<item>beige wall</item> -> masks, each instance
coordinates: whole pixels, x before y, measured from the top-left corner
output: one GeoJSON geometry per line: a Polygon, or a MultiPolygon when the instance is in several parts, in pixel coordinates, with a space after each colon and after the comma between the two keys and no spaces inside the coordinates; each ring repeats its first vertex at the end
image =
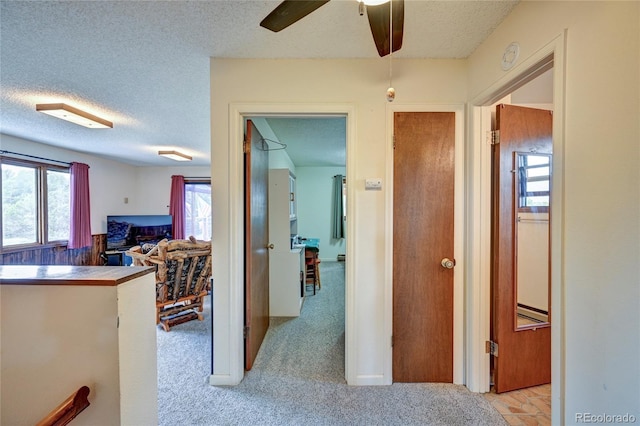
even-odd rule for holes
{"type": "Polygon", "coordinates": [[[78,425],[110,425],[157,424],[157,384],[155,312],[153,297],[155,287],[154,274],[148,274],[116,286],[46,285],[0,285],[2,365],[0,379],[2,395],[0,423],[8,425],[24,425],[37,423],[75,391],[86,384],[90,389],[89,401],[91,405],[73,421],[78,425]]]}
{"type": "Polygon", "coordinates": [[[89,399],[91,407],[83,418],[107,425],[120,424],[118,356],[117,305],[115,287],[2,285],[0,289],[2,296],[2,322],[1,331],[3,351],[2,358],[2,424],[35,424],[80,386],[87,385],[91,390],[89,399]],[[29,300],[29,315],[24,315],[23,300],[29,300]],[[38,401],[35,405],[27,402],[38,401]]]}
{"type": "MultiPolygon", "coordinates": [[[[553,397],[564,409],[562,422],[573,423],[577,412],[637,413],[640,348],[639,292],[640,235],[639,118],[639,2],[523,2],[467,61],[395,60],[394,65],[394,85],[397,91],[396,103],[455,103],[471,101],[507,75],[499,65],[506,45],[517,40],[521,47],[519,63],[524,61],[567,30],[564,110],[557,114],[564,119],[562,163],[561,202],[563,207],[559,262],[561,271],[559,316],[554,323],[554,377],[565,385],[553,397]]],[[[313,104],[352,103],[356,112],[355,170],[347,170],[354,182],[356,211],[354,215],[356,258],[352,260],[357,283],[368,283],[355,302],[355,341],[356,378],[379,376],[383,372],[385,339],[380,318],[384,303],[385,220],[385,197],[363,192],[364,177],[385,176],[385,90],[388,84],[386,60],[252,60],[212,59],[212,155],[216,225],[214,231],[218,254],[226,251],[230,243],[229,227],[237,227],[242,218],[231,216],[239,184],[227,181],[234,176],[236,164],[230,164],[229,104],[237,103],[313,104]]],[[[236,344],[231,341],[230,319],[233,312],[221,310],[222,321],[217,348],[215,374],[229,374],[236,344]]],[[[241,289],[225,254],[218,256],[214,272],[223,301],[232,301],[241,289]]]]}
{"type": "MultiPolygon", "coordinates": [[[[242,370],[237,358],[241,357],[241,326],[238,317],[242,315],[238,302],[242,296],[242,278],[236,267],[242,262],[234,240],[241,237],[241,183],[235,181],[239,165],[232,154],[229,110],[233,103],[256,103],[282,105],[308,105],[345,104],[354,107],[354,146],[348,147],[353,155],[352,170],[347,163],[347,172],[356,206],[349,219],[355,236],[349,243],[354,245],[357,255],[349,261],[355,275],[353,308],[354,316],[350,319],[347,346],[351,341],[353,351],[346,355],[355,362],[347,373],[351,383],[383,383],[391,380],[386,372],[388,361],[385,357],[389,347],[390,337],[385,329],[384,314],[386,308],[385,289],[385,229],[388,219],[385,214],[385,190],[364,192],[364,179],[368,177],[385,177],[387,169],[387,115],[388,60],[246,60],[213,58],[211,64],[212,172],[214,200],[214,253],[215,306],[214,337],[214,378],[241,378],[242,370]]],[[[466,99],[466,62],[462,60],[395,60],[393,84],[397,94],[395,104],[463,104],[466,99]]]]}
{"type": "Polygon", "coordinates": [[[556,283],[555,311],[553,348],[554,410],[564,406],[562,423],[576,423],[576,413],[622,414],[631,413],[640,418],[640,263],[640,31],[640,2],[522,2],[469,60],[469,91],[471,100],[507,74],[499,68],[502,53],[508,44],[515,41],[521,45],[520,63],[566,30],[565,84],[563,152],[555,152],[564,162],[558,165],[564,180],[553,185],[559,191],[564,214],[554,219],[563,223],[562,232],[557,235],[561,249],[555,265],[563,270],[560,281],[556,283]]]}

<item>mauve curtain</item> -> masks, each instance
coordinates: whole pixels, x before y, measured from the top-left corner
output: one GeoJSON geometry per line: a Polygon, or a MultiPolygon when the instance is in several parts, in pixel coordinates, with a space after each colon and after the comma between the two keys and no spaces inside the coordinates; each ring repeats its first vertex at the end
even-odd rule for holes
{"type": "Polygon", "coordinates": [[[340,239],[344,238],[343,205],[343,175],[334,175],[333,190],[333,203],[332,238],[336,239],[340,239]]]}
{"type": "Polygon", "coordinates": [[[173,175],[172,178],[170,198],[170,205],[169,212],[172,216],[173,238],[176,239],[184,239],[185,219],[185,189],[184,176],[180,175],[173,175]]]}
{"type": "Polygon", "coordinates": [[[68,244],[69,249],[83,248],[92,245],[92,240],[90,224],[91,217],[90,212],[89,172],[89,167],[87,164],[72,162],[70,169],[70,204],[71,212],[70,217],[71,221],[70,228],[70,234],[68,244]]]}

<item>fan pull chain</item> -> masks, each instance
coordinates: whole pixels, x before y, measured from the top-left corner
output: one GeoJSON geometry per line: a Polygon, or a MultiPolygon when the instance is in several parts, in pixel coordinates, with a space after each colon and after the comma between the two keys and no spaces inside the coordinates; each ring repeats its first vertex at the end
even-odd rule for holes
{"type": "Polygon", "coordinates": [[[390,30],[389,34],[390,38],[389,66],[389,87],[386,94],[387,100],[388,102],[392,102],[395,98],[395,90],[392,84],[392,66],[393,44],[393,5],[392,7],[393,0],[389,0],[390,10],[390,30]]]}

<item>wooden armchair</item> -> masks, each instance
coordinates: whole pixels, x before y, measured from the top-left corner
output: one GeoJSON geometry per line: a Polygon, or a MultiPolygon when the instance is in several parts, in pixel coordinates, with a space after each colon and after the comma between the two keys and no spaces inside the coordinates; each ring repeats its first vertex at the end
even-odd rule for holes
{"type": "Polygon", "coordinates": [[[161,325],[166,332],[174,325],[195,319],[203,320],[203,298],[208,293],[211,274],[211,242],[196,241],[192,236],[187,240],[162,240],[156,245],[146,245],[133,247],[125,253],[132,257],[134,266],[156,266],[156,323],[161,325]]]}

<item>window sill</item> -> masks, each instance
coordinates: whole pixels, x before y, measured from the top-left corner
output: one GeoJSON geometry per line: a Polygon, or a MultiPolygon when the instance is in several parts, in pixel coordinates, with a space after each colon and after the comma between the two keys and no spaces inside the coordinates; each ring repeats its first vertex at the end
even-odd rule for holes
{"type": "Polygon", "coordinates": [[[65,249],[66,251],[69,242],[64,242],[53,243],[41,244],[34,244],[15,246],[5,247],[0,249],[0,254],[7,254],[21,252],[36,250],[57,248],[61,250],[65,249]]]}

